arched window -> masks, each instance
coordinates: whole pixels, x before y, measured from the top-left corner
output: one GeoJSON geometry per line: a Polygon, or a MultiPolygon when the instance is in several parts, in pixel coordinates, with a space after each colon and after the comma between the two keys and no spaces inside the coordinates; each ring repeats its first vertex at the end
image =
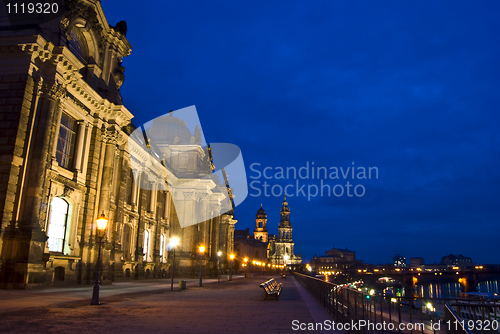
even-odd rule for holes
{"type": "Polygon", "coordinates": [[[149,250],[150,234],[148,230],[145,230],[144,233],[144,246],[143,250],[144,254],[144,261],[147,261],[148,259],[149,250]]]}
{"type": "Polygon", "coordinates": [[[87,64],[87,60],[89,51],[88,50],[88,46],[85,38],[80,28],[75,27],[70,31],[69,36],[68,47],[70,50],[82,63],[87,64]]]}
{"type": "Polygon", "coordinates": [[[49,251],[54,252],[63,252],[64,248],[67,225],[67,221],[69,209],[69,205],[67,201],[63,199],[58,197],[54,197],[51,202],[50,219],[48,229],[48,241],[49,251]]]}

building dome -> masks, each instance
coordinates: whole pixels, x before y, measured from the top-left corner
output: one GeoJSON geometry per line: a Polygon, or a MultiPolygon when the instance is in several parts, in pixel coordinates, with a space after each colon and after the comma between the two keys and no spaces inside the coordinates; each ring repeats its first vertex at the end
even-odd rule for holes
{"type": "Polygon", "coordinates": [[[191,137],[193,136],[187,126],[186,122],[178,118],[171,116],[160,116],[162,117],[155,118],[152,125],[146,129],[146,133],[150,142],[156,145],[169,144],[189,144],[191,141],[191,137]]]}
{"type": "Polygon", "coordinates": [[[262,207],[262,203],[261,206],[259,210],[257,212],[256,216],[263,216],[267,217],[267,215],[265,211],[262,207]]]}

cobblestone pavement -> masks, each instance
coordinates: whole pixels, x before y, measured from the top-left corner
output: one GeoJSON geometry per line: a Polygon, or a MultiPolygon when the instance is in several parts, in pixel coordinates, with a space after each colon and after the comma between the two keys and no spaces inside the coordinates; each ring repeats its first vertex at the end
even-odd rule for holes
{"type": "Polygon", "coordinates": [[[297,320],[303,323],[319,322],[331,318],[291,276],[287,280],[276,276],[277,282],[283,282],[283,290],[279,300],[269,299],[263,300],[264,292],[258,285],[269,277],[263,276],[251,278],[235,277],[234,281],[221,280],[221,284],[214,280],[204,280],[204,287],[198,287],[198,280],[189,280],[187,290],[170,291],[170,280],[158,280],[115,283],[101,288],[101,306],[89,306],[93,287],[48,289],[36,291],[0,291],[0,333],[204,333],[294,333],[301,332],[292,330],[292,321],[297,320]]]}

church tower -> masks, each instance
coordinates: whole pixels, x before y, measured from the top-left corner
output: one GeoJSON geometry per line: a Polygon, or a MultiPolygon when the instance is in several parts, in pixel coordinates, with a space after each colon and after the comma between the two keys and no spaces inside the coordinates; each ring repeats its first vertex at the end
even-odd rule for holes
{"type": "Polygon", "coordinates": [[[261,206],[256,215],[256,227],[253,234],[255,239],[259,240],[263,242],[268,242],[267,218],[267,215],[261,204],[261,206]]]}
{"type": "Polygon", "coordinates": [[[292,225],[290,221],[290,209],[285,194],[280,211],[280,222],[278,226],[278,236],[270,239],[270,263],[280,265],[285,264],[294,267],[302,262],[300,254],[295,256],[294,251],[294,243],[292,237],[292,225]]]}
{"type": "Polygon", "coordinates": [[[280,222],[278,228],[278,241],[283,247],[282,251],[282,255],[288,255],[289,259],[293,254],[293,250],[294,244],[292,238],[292,226],[290,222],[290,209],[287,202],[286,197],[286,193],[280,211],[280,222]]]}

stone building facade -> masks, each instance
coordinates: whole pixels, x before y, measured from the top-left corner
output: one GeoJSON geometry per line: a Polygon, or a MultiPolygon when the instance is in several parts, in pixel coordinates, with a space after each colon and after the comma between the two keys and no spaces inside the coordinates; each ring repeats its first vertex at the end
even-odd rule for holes
{"type": "Polygon", "coordinates": [[[362,261],[356,259],[356,252],[347,249],[333,248],[330,250],[325,252],[325,256],[317,256],[315,255],[311,261],[311,266],[314,271],[319,274],[325,274],[348,273],[353,268],[357,265],[361,265],[362,261]]]}
{"type": "MultiPolygon", "coordinates": [[[[204,186],[177,195],[183,207],[203,216],[203,210],[212,212],[205,217],[216,216],[196,225],[181,228],[166,179],[174,183],[187,174],[191,175],[211,161],[210,150],[199,142],[182,121],[173,117],[162,124],[175,134],[169,144],[183,163],[175,165],[173,156],[156,156],[153,164],[149,147],[128,138],[135,128],[131,122],[133,115],[122,103],[120,88],[124,80],[123,58],[130,54],[131,46],[126,38],[126,25],[123,21],[113,26],[109,25],[98,0],[71,0],[62,2],[60,15],[50,21],[35,24],[23,23],[22,29],[1,29],[0,37],[0,288],[27,288],[61,284],[87,284],[93,280],[98,248],[95,221],[102,212],[109,220],[103,243],[103,281],[166,276],[171,264],[167,244],[174,235],[181,241],[176,250],[176,275],[194,275],[200,259],[197,249],[202,243],[206,248],[204,263],[213,272],[218,251],[228,254],[233,251],[234,219],[233,211],[217,212],[222,196],[229,186],[226,178],[221,183],[216,176],[204,181],[204,186]],[[131,160],[145,157],[138,177],[132,173],[131,160]],[[187,141],[193,155],[178,148],[187,141]]],[[[8,22],[0,20],[0,26],[6,27],[8,22]]]]}

